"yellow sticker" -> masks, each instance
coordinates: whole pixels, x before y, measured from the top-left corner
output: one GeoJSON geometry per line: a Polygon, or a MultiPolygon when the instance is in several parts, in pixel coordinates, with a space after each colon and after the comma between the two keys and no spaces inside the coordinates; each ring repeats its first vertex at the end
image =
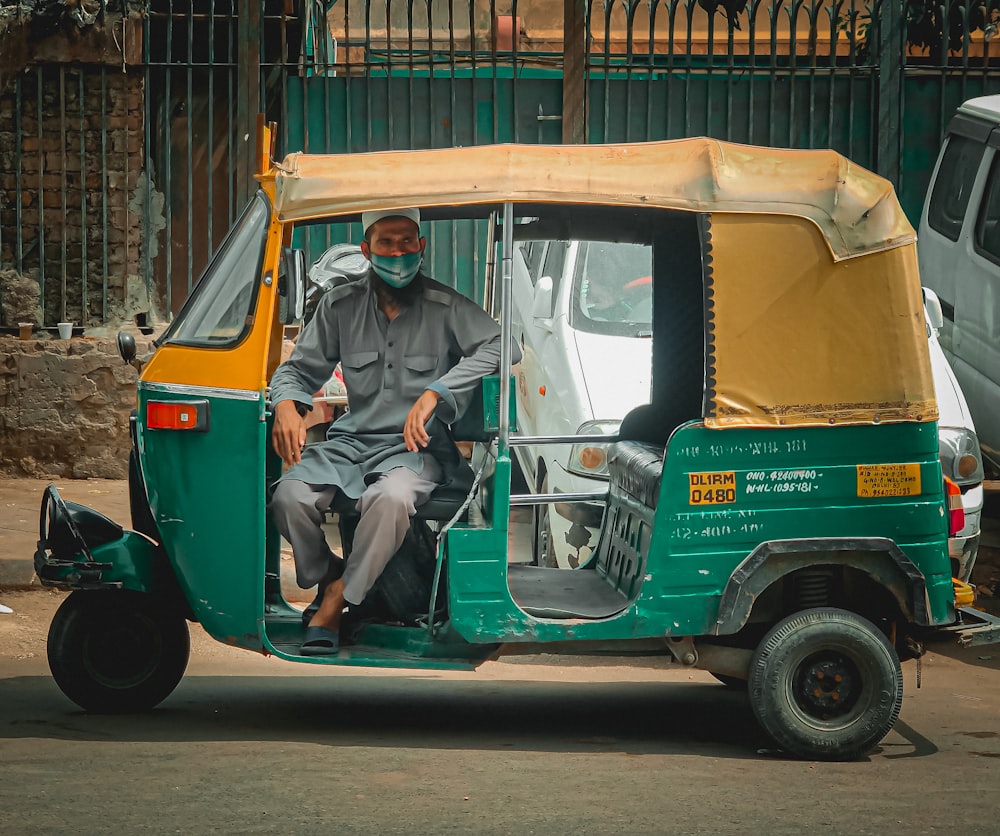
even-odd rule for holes
{"type": "Polygon", "coordinates": [[[857,496],[862,497],[884,497],[913,496],[921,494],[921,478],[920,465],[916,463],[898,464],[857,465],[857,496]]]}
{"type": "Polygon", "coordinates": [[[689,473],[689,505],[713,505],[731,503],[736,502],[736,479],[734,471],[727,472],[689,473]]]}

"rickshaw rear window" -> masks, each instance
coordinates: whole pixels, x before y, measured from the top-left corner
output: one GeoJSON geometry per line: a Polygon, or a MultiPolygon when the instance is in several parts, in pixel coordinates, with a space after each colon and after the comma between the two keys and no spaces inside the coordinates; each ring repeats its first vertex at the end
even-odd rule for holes
{"type": "Polygon", "coordinates": [[[267,197],[259,191],[236,223],[192,291],[171,327],[164,335],[161,342],[219,348],[228,348],[239,342],[249,328],[248,320],[256,302],[264,253],[270,211],[267,197]]]}

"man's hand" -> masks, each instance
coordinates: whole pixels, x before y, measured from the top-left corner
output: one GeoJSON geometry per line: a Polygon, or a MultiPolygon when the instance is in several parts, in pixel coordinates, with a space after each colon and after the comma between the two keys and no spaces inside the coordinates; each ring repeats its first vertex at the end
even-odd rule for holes
{"type": "Polygon", "coordinates": [[[404,438],[407,449],[412,452],[417,452],[429,443],[430,438],[426,431],[425,426],[441,398],[436,392],[428,389],[423,392],[409,412],[404,425],[404,438]]]}
{"type": "Polygon", "coordinates": [[[281,458],[286,466],[291,466],[298,463],[301,459],[301,453],[306,441],[306,432],[305,419],[298,413],[296,401],[286,400],[278,403],[274,408],[274,421],[272,435],[273,444],[275,451],[281,458]]]}

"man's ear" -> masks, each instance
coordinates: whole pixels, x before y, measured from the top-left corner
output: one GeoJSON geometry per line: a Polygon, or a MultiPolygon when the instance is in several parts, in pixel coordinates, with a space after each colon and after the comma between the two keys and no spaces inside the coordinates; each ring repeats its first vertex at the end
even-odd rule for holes
{"type": "Polygon", "coordinates": [[[425,250],[426,246],[426,237],[422,236],[419,239],[422,254],[425,250]]]}
{"type": "Polygon", "coordinates": [[[361,251],[365,258],[370,260],[371,251],[367,240],[362,240],[360,243],[360,247],[361,251]]]}

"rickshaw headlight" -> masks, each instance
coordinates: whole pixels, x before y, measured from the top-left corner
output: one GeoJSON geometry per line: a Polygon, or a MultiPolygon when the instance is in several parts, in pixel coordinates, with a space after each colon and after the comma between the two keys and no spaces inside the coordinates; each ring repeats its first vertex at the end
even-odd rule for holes
{"type": "Polygon", "coordinates": [[[939,452],[943,474],[961,486],[975,484],[982,481],[984,477],[983,465],[977,437],[972,431],[964,428],[941,427],[939,431],[939,452]]]}
{"type": "MultiPolygon", "coordinates": [[[[586,442],[573,444],[570,451],[567,469],[573,473],[591,478],[607,479],[609,475],[607,460],[607,452],[608,444],[602,443],[586,442]]],[[[577,429],[577,435],[601,435],[616,436],[621,422],[617,420],[599,420],[586,422],[577,429]]]]}

